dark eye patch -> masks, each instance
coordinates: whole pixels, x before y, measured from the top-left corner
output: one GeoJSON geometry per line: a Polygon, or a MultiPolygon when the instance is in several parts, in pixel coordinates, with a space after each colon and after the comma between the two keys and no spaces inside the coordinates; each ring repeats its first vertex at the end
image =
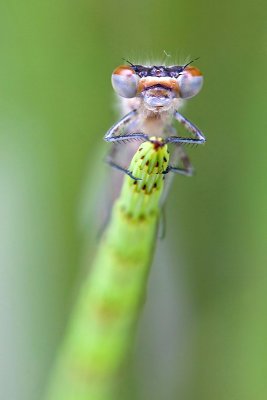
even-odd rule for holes
{"type": "Polygon", "coordinates": [[[168,77],[177,78],[183,71],[185,67],[186,66],[172,66],[168,67],[162,66],[151,66],[134,65],[132,64],[131,66],[135,72],[140,78],[145,77],[168,77]]]}

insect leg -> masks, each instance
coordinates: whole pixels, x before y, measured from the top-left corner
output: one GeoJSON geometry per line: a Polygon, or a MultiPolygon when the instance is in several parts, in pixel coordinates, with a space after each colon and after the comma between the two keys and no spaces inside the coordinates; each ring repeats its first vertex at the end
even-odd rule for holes
{"type": "MultiPolygon", "coordinates": [[[[193,167],[187,154],[182,144],[180,143],[174,142],[173,144],[175,145],[174,152],[172,153],[170,162],[168,167],[164,174],[166,174],[171,171],[175,173],[179,173],[186,176],[192,176],[194,171],[193,167]],[[181,163],[182,167],[178,166],[179,163],[181,163]]],[[[168,126],[166,133],[170,135],[167,137],[177,137],[177,133],[175,128],[172,126],[168,126]]]]}
{"type": "MultiPolygon", "coordinates": [[[[182,144],[178,143],[175,143],[174,151],[171,157],[170,163],[164,173],[165,175],[165,179],[164,190],[161,199],[161,208],[165,204],[172,182],[174,178],[174,174],[167,174],[170,172],[178,173],[187,176],[192,176],[193,172],[193,168],[190,162],[189,158],[184,149],[182,144]],[[175,167],[181,162],[181,167],[175,167]]],[[[176,133],[174,127],[168,127],[168,133],[176,133]]]]}
{"type": "Polygon", "coordinates": [[[145,141],[148,140],[148,136],[142,133],[128,133],[126,134],[122,133],[130,124],[134,122],[134,120],[137,114],[136,110],[132,110],[109,129],[105,135],[104,138],[107,142],[118,142],[125,141],[133,139],[141,139],[145,141]]]}
{"type": "Polygon", "coordinates": [[[180,167],[176,166],[171,163],[164,172],[164,174],[166,174],[171,171],[172,172],[181,174],[187,176],[192,176],[194,172],[191,162],[182,145],[177,143],[176,146],[175,151],[173,155],[174,163],[177,158],[182,163],[182,167],[180,167]]]}
{"type": "Polygon", "coordinates": [[[125,173],[126,174],[134,180],[140,180],[139,178],[135,178],[132,174],[128,169],[121,166],[114,161],[113,160],[111,156],[107,156],[105,160],[106,163],[113,168],[114,168],[120,171],[125,173]]]}
{"type": "Polygon", "coordinates": [[[185,143],[200,144],[205,143],[206,140],[204,136],[200,130],[192,123],[187,119],[181,115],[178,111],[175,111],[174,116],[174,118],[184,126],[187,131],[193,134],[194,138],[186,138],[175,136],[171,136],[166,139],[166,143],[185,143]]]}
{"type": "Polygon", "coordinates": [[[193,172],[192,171],[188,171],[185,169],[180,167],[176,167],[171,165],[169,165],[167,169],[162,173],[164,174],[168,174],[166,173],[172,172],[187,176],[192,176],[193,174],[193,172]]]}

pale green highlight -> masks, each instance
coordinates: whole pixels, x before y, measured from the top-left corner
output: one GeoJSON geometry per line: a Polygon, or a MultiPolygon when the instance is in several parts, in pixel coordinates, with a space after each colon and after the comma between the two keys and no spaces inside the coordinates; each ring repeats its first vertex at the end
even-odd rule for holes
{"type": "Polygon", "coordinates": [[[164,172],[168,166],[169,158],[167,146],[162,143],[158,146],[151,142],[144,142],[139,148],[132,160],[129,168],[136,180],[125,176],[121,194],[113,208],[110,222],[100,242],[90,273],[83,283],[54,371],[46,400],[114,400],[119,398],[116,394],[117,382],[132,345],[135,327],[141,307],[144,302],[147,280],[156,238],[158,220],[160,213],[159,202],[164,183],[164,172]]]}

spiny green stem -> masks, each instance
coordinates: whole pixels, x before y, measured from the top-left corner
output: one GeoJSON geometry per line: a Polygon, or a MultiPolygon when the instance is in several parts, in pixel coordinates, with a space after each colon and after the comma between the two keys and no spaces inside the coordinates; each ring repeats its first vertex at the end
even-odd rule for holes
{"type": "Polygon", "coordinates": [[[117,379],[131,347],[137,319],[144,300],[148,274],[155,242],[159,212],[159,200],[163,188],[164,172],[168,165],[169,157],[167,146],[159,141],[160,146],[150,142],[146,142],[141,145],[133,158],[129,168],[133,175],[141,180],[135,181],[126,175],[120,197],[114,205],[110,222],[99,244],[98,250],[89,275],[83,284],[53,373],[46,400],[105,400],[118,399],[116,392],[117,379]]]}

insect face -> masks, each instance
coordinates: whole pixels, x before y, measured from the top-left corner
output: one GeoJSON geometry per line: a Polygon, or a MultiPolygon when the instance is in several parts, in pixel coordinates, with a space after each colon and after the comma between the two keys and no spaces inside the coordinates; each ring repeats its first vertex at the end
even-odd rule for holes
{"type": "Polygon", "coordinates": [[[173,100],[178,98],[187,99],[197,95],[201,88],[203,83],[203,77],[200,71],[196,68],[189,65],[164,67],[166,66],[145,66],[131,64],[127,66],[120,66],[115,69],[112,75],[112,85],[117,94],[126,98],[140,97],[148,110],[168,109],[172,106],[173,100]]]}

